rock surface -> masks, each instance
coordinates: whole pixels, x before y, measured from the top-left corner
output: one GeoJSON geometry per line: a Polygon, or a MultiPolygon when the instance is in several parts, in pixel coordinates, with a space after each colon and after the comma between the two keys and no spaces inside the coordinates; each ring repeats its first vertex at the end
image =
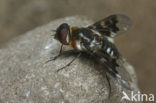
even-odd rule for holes
{"type": "MultiPolygon", "coordinates": [[[[133,103],[125,100],[121,101],[122,95],[123,97],[122,91],[125,91],[128,95],[131,92],[122,87],[114,78],[110,78],[111,83],[112,91],[108,99],[109,94],[109,90],[108,83],[103,73],[103,69],[98,69],[96,64],[91,60],[87,58],[81,57],[77,59],[68,67],[64,69],[59,72],[56,72],[57,70],[69,62],[75,56],[73,55],[67,56],[63,56],[54,61],[48,63],[44,63],[52,56],[56,56],[59,51],[60,47],[60,43],[53,39],[51,36],[53,34],[51,31],[56,29],[60,23],[66,22],[73,26],[85,26],[91,24],[92,22],[84,17],[80,17],[76,16],[77,17],[69,17],[57,20],[54,21],[48,24],[31,31],[12,40],[0,49],[0,103],[103,103],[114,103],[114,101],[117,103],[133,103]]],[[[119,73],[123,76],[122,77],[129,81],[133,82],[131,84],[135,92],[138,90],[137,85],[137,81],[135,72],[133,67],[126,62],[125,61],[119,69],[119,73]]],[[[64,47],[65,50],[70,48],[64,47]]]]}

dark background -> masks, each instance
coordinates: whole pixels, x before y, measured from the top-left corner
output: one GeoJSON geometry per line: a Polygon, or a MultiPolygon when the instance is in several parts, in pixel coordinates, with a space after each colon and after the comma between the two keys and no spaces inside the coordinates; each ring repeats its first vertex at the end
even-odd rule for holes
{"type": "Polygon", "coordinates": [[[152,0],[93,0],[38,0],[0,0],[0,45],[2,45],[12,38],[21,34],[25,33],[25,32],[43,24],[45,24],[55,19],[61,18],[66,16],[81,15],[87,16],[87,17],[96,21],[105,17],[109,15],[117,13],[121,13],[127,15],[132,19],[133,23],[132,28],[125,34],[127,35],[122,35],[116,38],[116,42],[118,47],[120,51],[123,55],[136,69],[138,77],[139,86],[142,93],[149,93],[156,94],[156,37],[156,1],[152,0]]]}

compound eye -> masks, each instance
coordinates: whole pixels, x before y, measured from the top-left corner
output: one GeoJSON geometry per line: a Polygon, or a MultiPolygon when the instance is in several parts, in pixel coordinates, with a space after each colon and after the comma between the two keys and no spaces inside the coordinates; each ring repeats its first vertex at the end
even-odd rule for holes
{"type": "Polygon", "coordinates": [[[61,39],[62,43],[64,44],[68,44],[69,41],[68,38],[69,31],[67,29],[63,29],[60,31],[61,39]]]}
{"type": "Polygon", "coordinates": [[[61,30],[60,31],[60,35],[62,35],[62,37],[66,38],[67,35],[69,31],[65,28],[61,30]]]}
{"type": "Polygon", "coordinates": [[[69,44],[70,38],[70,30],[68,24],[64,23],[65,24],[61,24],[57,30],[55,36],[55,38],[59,40],[62,44],[67,45],[69,44]]]}

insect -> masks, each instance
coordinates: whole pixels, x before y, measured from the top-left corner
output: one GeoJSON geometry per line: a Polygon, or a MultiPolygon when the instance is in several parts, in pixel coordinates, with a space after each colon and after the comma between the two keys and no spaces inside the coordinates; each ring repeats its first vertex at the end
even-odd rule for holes
{"type": "MultiPolygon", "coordinates": [[[[54,38],[60,42],[62,44],[61,47],[60,51],[58,55],[52,58],[54,60],[59,57],[62,53],[62,49],[63,45],[68,45],[72,46],[75,50],[79,52],[77,56],[69,63],[63,67],[58,70],[58,71],[68,66],[77,58],[84,52],[94,57],[104,64],[107,68],[108,73],[110,73],[113,77],[121,79],[121,77],[118,73],[117,68],[119,66],[117,62],[117,61],[121,56],[119,52],[114,43],[114,37],[116,37],[118,35],[123,33],[128,30],[132,23],[129,17],[126,16],[121,14],[117,14],[115,15],[111,15],[87,27],[72,27],[66,23],[61,24],[56,30],[56,35],[55,33],[54,38]]],[[[126,82],[124,81],[120,80],[122,82],[126,82]]]]}

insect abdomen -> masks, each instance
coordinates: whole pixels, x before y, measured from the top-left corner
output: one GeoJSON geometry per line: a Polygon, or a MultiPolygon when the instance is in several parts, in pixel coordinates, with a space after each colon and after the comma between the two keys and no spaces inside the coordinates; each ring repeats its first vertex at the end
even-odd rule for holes
{"type": "Polygon", "coordinates": [[[118,58],[119,57],[119,53],[116,47],[113,43],[109,42],[107,38],[103,38],[105,39],[102,39],[102,47],[101,47],[104,52],[109,55],[110,55],[110,57],[114,58],[118,58]]]}

